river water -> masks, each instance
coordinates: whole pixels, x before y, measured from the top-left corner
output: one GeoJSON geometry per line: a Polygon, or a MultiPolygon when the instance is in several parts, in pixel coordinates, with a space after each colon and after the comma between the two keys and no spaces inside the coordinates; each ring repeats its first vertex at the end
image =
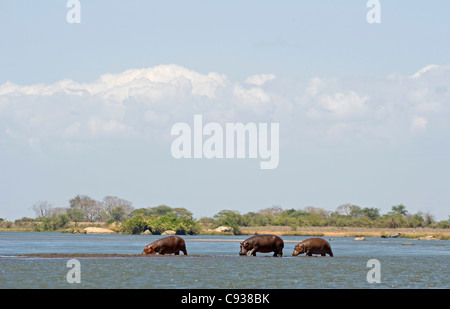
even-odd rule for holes
{"type": "Polygon", "coordinates": [[[248,236],[180,236],[186,240],[188,256],[169,256],[139,257],[77,257],[78,268],[72,264],[68,265],[69,257],[50,258],[22,256],[26,254],[52,253],[140,254],[146,245],[164,236],[150,235],[94,235],[33,232],[0,232],[0,288],[89,288],[104,289],[108,288],[209,289],[268,289],[281,288],[286,289],[329,288],[334,289],[361,288],[365,289],[378,288],[450,288],[450,240],[427,240],[368,238],[364,241],[354,241],[352,237],[322,237],[330,242],[335,257],[318,257],[292,256],[293,249],[298,242],[308,238],[303,236],[282,236],[285,243],[282,259],[258,252],[256,257],[239,256],[239,242],[248,236]],[[402,245],[402,243],[411,243],[414,245],[402,245]]]}

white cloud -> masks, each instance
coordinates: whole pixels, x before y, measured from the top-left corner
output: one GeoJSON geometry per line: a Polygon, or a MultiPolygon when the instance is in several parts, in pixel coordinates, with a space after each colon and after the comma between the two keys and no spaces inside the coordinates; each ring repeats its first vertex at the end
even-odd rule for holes
{"type": "Polygon", "coordinates": [[[365,102],[368,100],[368,96],[359,96],[355,91],[351,91],[347,94],[339,92],[332,95],[324,94],[319,96],[318,99],[317,104],[308,111],[308,116],[314,119],[331,118],[343,119],[359,117],[363,116],[367,112],[368,108],[365,102]]]}
{"type": "Polygon", "coordinates": [[[225,75],[215,72],[204,74],[176,65],[162,65],[149,68],[128,70],[118,74],[104,74],[91,83],[82,83],[66,79],[50,84],[18,85],[8,82],[0,86],[0,140],[20,142],[36,150],[40,144],[77,143],[77,147],[83,143],[89,143],[104,139],[108,140],[132,138],[153,139],[166,133],[170,136],[170,126],[179,121],[190,121],[195,113],[204,114],[205,121],[280,122],[281,137],[288,139],[293,143],[318,143],[339,145],[339,141],[351,143],[388,140],[392,143],[403,142],[406,133],[430,131],[428,124],[433,122],[433,128],[448,128],[445,122],[450,115],[450,91],[450,65],[434,66],[420,70],[416,78],[398,75],[374,81],[329,79],[314,77],[305,81],[300,80],[288,81],[271,74],[256,74],[247,78],[244,83],[229,81],[225,75]]]}
{"type": "Polygon", "coordinates": [[[269,102],[270,98],[268,94],[260,87],[256,87],[246,88],[240,85],[235,85],[233,90],[233,94],[239,103],[245,106],[249,106],[256,109],[261,108],[261,106],[269,102]]]}
{"type": "Polygon", "coordinates": [[[177,65],[160,65],[152,68],[128,70],[124,72],[116,74],[106,74],[101,76],[98,81],[88,87],[91,94],[102,94],[104,98],[109,95],[114,95],[123,100],[130,95],[144,94],[150,97],[154,95],[156,99],[161,98],[161,94],[157,89],[164,88],[169,88],[169,91],[165,91],[165,96],[169,93],[173,95],[177,93],[189,92],[193,95],[204,96],[211,98],[215,98],[216,94],[215,92],[218,87],[224,87],[228,82],[225,76],[221,74],[215,73],[202,74],[177,65]]]}
{"type": "Polygon", "coordinates": [[[315,97],[319,92],[324,87],[325,83],[322,79],[318,77],[315,77],[311,79],[309,84],[306,90],[306,94],[312,97],[315,97]]]}
{"type": "Polygon", "coordinates": [[[157,89],[170,86],[180,92],[189,91],[192,95],[205,96],[209,98],[214,98],[217,87],[224,87],[228,82],[225,75],[214,73],[202,74],[177,65],[171,65],[160,65],[155,67],[142,69],[132,69],[121,73],[113,74],[104,74],[97,80],[91,83],[80,83],[67,79],[51,84],[37,84],[26,86],[22,86],[7,82],[0,86],[0,95],[28,95],[49,96],[57,94],[78,95],[89,94],[93,96],[99,96],[104,99],[113,97],[119,100],[123,100],[129,97],[131,93],[144,93],[150,96],[154,94],[157,99],[160,94],[157,89]]]}
{"type": "Polygon", "coordinates": [[[69,140],[73,138],[79,139],[106,138],[146,135],[150,128],[167,125],[172,116],[179,116],[179,112],[189,107],[187,103],[193,100],[215,100],[217,96],[216,89],[227,87],[229,83],[225,75],[217,73],[202,74],[177,65],[161,65],[150,68],[129,70],[115,74],[104,74],[91,83],[81,83],[67,79],[50,84],[17,85],[10,82],[0,85],[0,117],[6,124],[10,124],[8,132],[18,132],[15,138],[21,137],[25,144],[30,138],[33,142],[29,145],[36,145],[38,137],[69,140]]]}
{"type": "Polygon", "coordinates": [[[433,65],[428,65],[422,68],[410,77],[414,78],[418,78],[422,76],[424,74],[429,71],[431,71],[438,68],[440,66],[436,65],[432,64],[433,65]]]}
{"type": "Polygon", "coordinates": [[[254,85],[259,86],[261,86],[268,81],[275,79],[277,77],[273,74],[257,74],[255,75],[249,76],[245,81],[245,83],[254,85]]]}
{"type": "Polygon", "coordinates": [[[424,117],[417,116],[413,116],[411,121],[411,125],[410,127],[411,131],[420,132],[425,131],[428,123],[428,119],[424,117]]]}

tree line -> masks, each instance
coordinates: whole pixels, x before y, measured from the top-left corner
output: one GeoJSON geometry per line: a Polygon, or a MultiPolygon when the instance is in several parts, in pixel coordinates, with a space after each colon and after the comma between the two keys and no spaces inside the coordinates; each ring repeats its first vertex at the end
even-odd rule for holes
{"type": "MultiPolygon", "coordinates": [[[[438,222],[432,214],[420,212],[413,214],[409,213],[403,204],[391,206],[391,211],[384,214],[377,208],[362,207],[348,203],[338,206],[333,212],[317,207],[306,207],[302,209],[284,209],[279,206],[274,206],[254,212],[248,212],[244,214],[234,210],[223,210],[211,217],[203,217],[197,220],[193,218],[193,213],[184,208],[175,208],[165,205],[153,207],[135,209],[130,201],[114,196],[105,196],[100,202],[86,195],[77,195],[69,201],[69,207],[55,207],[47,201],[40,201],[31,206],[36,215],[36,219],[24,218],[14,221],[15,226],[26,225],[33,225],[35,230],[52,231],[67,228],[70,222],[75,226],[80,222],[96,222],[117,223],[118,231],[127,234],[139,234],[148,231],[153,234],[159,234],[167,230],[172,230],[179,234],[198,234],[205,228],[215,228],[222,225],[232,227],[237,235],[240,231],[240,227],[265,226],[288,226],[292,228],[314,226],[400,228],[430,227],[435,228],[450,228],[450,219],[438,222]]],[[[0,227],[7,227],[13,223],[0,219],[0,227]]]]}
{"type": "Polygon", "coordinates": [[[289,226],[293,228],[313,226],[322,227],[328,226],[339,227],[389,228],[416,228],[420,227],[443,228],[450,228],[450,219],[438,222],[432,214],[420,212],[411,215],[403,204],[394,205],[388,213],[382,214],[380,209],[374,208],[362,207],[348,203],[341,205],[334,211],[330,211],[316,207],[306,207],[303,209],[283,209],[279,206],[275,206],[255,212],[249,212],[241,215],[238,211],[224,210],[215,215],[213,219],[215,224],[232,226],[235,230],[239,230],[239,227],[266,226],[289,226]]]}

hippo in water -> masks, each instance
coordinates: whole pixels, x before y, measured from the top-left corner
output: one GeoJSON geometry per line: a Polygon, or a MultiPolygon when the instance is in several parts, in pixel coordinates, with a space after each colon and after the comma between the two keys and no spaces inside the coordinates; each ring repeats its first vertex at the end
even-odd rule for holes
{"type": "Polygon", "coordinates": [[[181,237],[175,236],[169,236],[158,240],[146,246],[141,254],[154,254],[158,253],[162,255],[175,253],[175,255],[179,255],[179,251],[182,251],[186,256],[187,254],[185,242],[181,237]]]}
{"type": "Polygon", "coordinates": [[[325,240],[321,238],[310,238],[303,241],[296,245],[293,252],[292,256],[297,256],[298,254],[302,254],[306,252],[307,257],[308,256],[312,256],[312,254],[321,254],[321,256],[326,256],[326,254],[328,254],[332,257],[333,255],[330,244],[325,240]]]}
{"type": "Polygon", "coordinates": [[[277,256],[282,257],[282,249],[284,248],[284,244],[283,240],[279,237],[274,235],[257,235],[251,237],[244,241],[240,245],[240,250],[239,255],[247,255],[247,253],[250,255],[256,256],[256,252],[264,252],[262,253],[274,252],[273,256],[277,256]]]}

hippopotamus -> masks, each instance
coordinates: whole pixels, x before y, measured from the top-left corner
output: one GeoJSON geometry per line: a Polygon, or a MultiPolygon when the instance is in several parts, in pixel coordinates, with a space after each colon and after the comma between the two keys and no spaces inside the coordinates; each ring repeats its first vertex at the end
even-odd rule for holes
{"type": "Polygon", "coordinates": [[[158,253],[162,255],[175,253],[175,255],[179,255],[179,251],[182,251],[186,256],[187,254],[185,242],[181,237],[175,236],[169,236],[158,240],[146,246],[141,254],[154,254],[158,253]]]}
{"type": "Polygon", "coordinates": [[[321,238],[309,238],[297,244],[295,248],[292,255],[297,256],[298,254],[302,254],[306,252],[307,257],[308,256],[312,256],[312,254],[321,254],[321,256],[326,256],[326,254],[328,254],[332,257],[333,255],[330,244],[325,240],[321,238]]]}
{"type": "Polygon", "coordinates": [[[283,240],[279,237],[274,235],[257,235],[249,238],[240,243],[240,250],[239,255],[247,255],[247,251],[251,255],[256,256],[256,252],[261,252],[265,253],[274,251],[274,256],[282,257],[282,249],[284,248],[284,244],[283,240]]]}

